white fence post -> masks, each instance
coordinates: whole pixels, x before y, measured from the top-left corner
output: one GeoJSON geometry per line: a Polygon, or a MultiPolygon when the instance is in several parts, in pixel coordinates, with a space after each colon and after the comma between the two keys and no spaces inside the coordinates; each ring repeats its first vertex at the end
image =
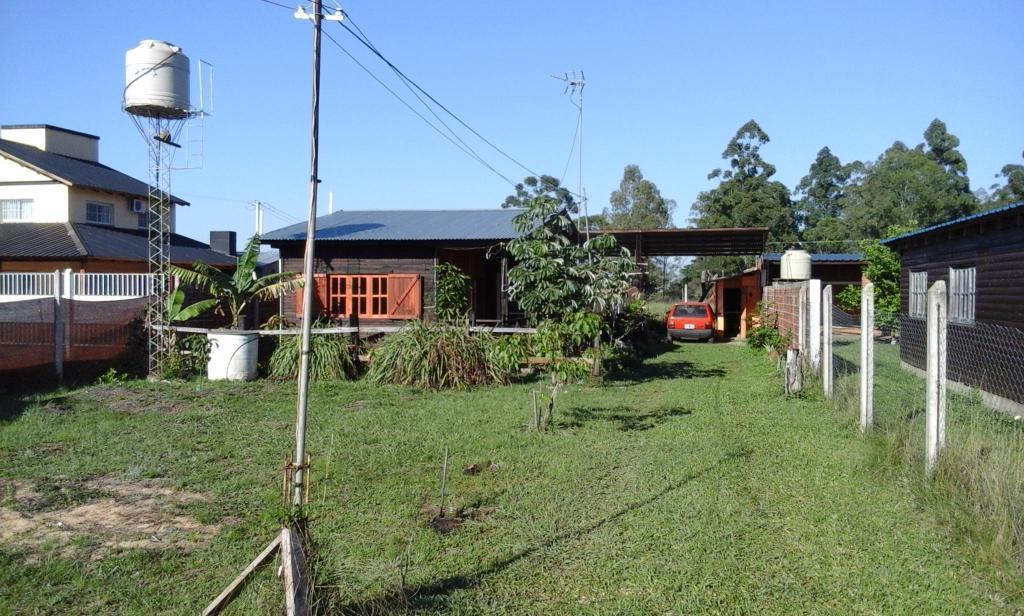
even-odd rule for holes
{"type": "Polygon", "coordinates": [[[58,382],[62,383],[64,374],[64,337],[65,329],[64,325],[63,284],[65,278],[63,272],[56,269],[53,273],[53,352],[55,372],[58,382]]]}
{"type": "Polygon", "coordinates": [[[808,283],[807,299],[808,303],[807,315],[808,319],[808,346],[806,350],[811,367],[816,371],[820,368],[821,352],[821,321],[822,307],[821,280],[812,278],[808,283]]]}
{"type": "Polygon", "coordinates": [[[932,473],[939,453],[944,445],[945,435],[946,375],[947,298],[945,282],[940,280],[934,283],[927,293],[927,337],[926,370],[926,473],[932,473]]]}
{"type": "Polygon", "coordinates": [[[801,284],[799,288],[798,294],[796,327],[797,331],[797,346],[805,358],[807,357],[806,349],[807,347],[807,311],[808,313],[807,302],[808,288],[807,284],[801,284]]]}
{"type": "Polygon", "coordinates": [[[822,292],[821,310],[822,318],[822,345],[821,368],[823,392],[827,398],[833,398],[834,378],[834,373],[832,351],[833,321],[832,313],[833,301],[833,285],[827,285],[822,292]]]}
{"type": "Polygon", "coordinates": [[[873,424],[873,419],[874,345],[873,341],[874,325],[874,285],[869,282],[861,288],[861,347],[860,358],[861,362],[860,371],[860,430],[865,433],[873,424]]]}

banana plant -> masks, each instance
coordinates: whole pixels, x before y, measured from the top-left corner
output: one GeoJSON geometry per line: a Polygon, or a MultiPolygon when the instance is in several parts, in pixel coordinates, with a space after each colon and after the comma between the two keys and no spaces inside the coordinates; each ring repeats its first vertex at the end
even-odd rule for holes
{"type": "Polygon", "coordinates": [[[212,308],[217,315],[229,317],[230,327],[241,328],[248,303],[254,299],[275,299],[303,285],[302,281],[295,272],[275,273],[260,276],[256,274],[260,244],[258,236],[254,235],[248,242],[238,260],[233,272],[227,273],[205,263],[196,262],[189,268],[171,266],[171,273],[179,278],[181,284],[205,290],[212,297],[184,308],[179,312],[195,316],[212,308]]]}

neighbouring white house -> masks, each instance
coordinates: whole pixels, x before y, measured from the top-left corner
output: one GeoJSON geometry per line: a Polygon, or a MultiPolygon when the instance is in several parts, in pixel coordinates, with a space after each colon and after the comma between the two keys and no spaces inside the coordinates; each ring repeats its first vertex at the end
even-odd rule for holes
{"type": "MultiPolygon", "coordinates": [[[[52,271],[56,269],[102,272],[145,272],[147,261],[148,184],[99,163],[99,137],[46,124],[0,126],[0,271],[52,271]]],[[[189,205],[185,200],[171,196],[171,262],[186,264],[199,260],[218,266],[233,266],[234,246],[225,245],[214,251],[209,245],[174,233],[177,207],[189,205]]]]}

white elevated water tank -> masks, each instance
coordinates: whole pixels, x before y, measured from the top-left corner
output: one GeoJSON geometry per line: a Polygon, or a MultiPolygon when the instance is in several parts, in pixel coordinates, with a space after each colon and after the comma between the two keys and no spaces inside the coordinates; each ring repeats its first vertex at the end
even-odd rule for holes
{"type": "Polygon", "coordinates": [[[148,117],[180,119],[188,116],[190,108],[190,75],[189,60],[179,47],[158,40],[144,40],[125,53],[126,84],[124,94],[124,110],[134,115],[148,117]]]}
{"type": "Polygon", "coordinates": [[[781,257],[780,270],[780,278],[784,280],[809,280],[811,277],[811,258],[808,252],[802,249],[792,248],[787,250],[781,257]]]}

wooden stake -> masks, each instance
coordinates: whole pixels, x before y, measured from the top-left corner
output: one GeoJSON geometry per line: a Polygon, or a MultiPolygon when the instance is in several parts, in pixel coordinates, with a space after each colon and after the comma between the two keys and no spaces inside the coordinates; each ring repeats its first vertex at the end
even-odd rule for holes
{"type": "Polygon", "coordinates": [[[439,517],[443,518],[445,514],[445,493],[448,458],[449,452],[447,447],[444,448],[444,456],[441,475],[440,500],[439,513],[439,517]]]}
{"type": "Polygon", "coordinates": [[[290,528],[284,528],[279,535],[283,566],[285,588],[286,614],[290,616],[307,616],[309,612],[308,589],[308,578],[306,572],[306,562],[302,546],[301,537],[290,528]]]}
{"type": "Polygon", "coordinates": [[[238,591],[246,578],[267,561],[277,550],[281,544],[282,539],[282,535],[277,535],[273,540],[221,593],[202,611],[202,616],[211,616],[220,612],[234,596],[238,591]]]}

